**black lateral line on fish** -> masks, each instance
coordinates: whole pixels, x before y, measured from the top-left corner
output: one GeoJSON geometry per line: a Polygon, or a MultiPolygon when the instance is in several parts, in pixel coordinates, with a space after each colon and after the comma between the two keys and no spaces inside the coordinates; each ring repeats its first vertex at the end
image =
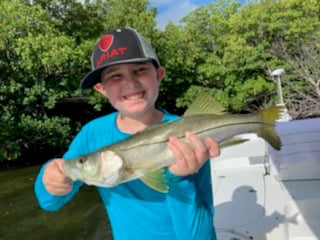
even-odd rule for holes
{"type": "MultiPolygon", "coordinates": [[[[197,134],[209,131],[213,129],[219,129],[232,126],[241,125],[253,124],[262,125],[270,127],[274,127],[274,124],[268,124],[263,122],[255,121],[256,122],[251,122],[235,123],[231,123],[220,126],[216,126],[212,127],[197,131],[198,132],[192,132],[197,135],[197,134]]],[[[167,139],[164,140],[151,142],[152,143],[144,143],[145,146],[160,143],[165,143],[169,140],[167,139]]],[[[176,136],[177,138],[181,139],[185,137],[184,133],[180,136],[176,136]]],[[[129,149],[136,147],[138,145],[135,145],[130,148],[126,148],[129,149]]],[[[238,135],[242,134],[240,133],[241,134],[236,134],[238,135]]],[[[121,150],[121,148],[118,149],[121,150]]]]}
{"type": "MultiPolygon", "coordinates": [[[[222,126],[217,126],[209,128],[204,129],[196,132],[195,134],[202,133],[208,131],[212,129],[219,129],[232,126],[241,125],[253,124],[262,125],[270,127],[274,127],[274,124],[269,124],[261,122],[257,122],[259,121],[255,122],[248,122],[238,123],[234,123],[226,124],[222,126]]],[[[178,138],[182,138],[185,136],[180,136],[182,137],[178,137],[178,138]]],[[[164,142],[166,141],[161,141],[164,142]]]]}

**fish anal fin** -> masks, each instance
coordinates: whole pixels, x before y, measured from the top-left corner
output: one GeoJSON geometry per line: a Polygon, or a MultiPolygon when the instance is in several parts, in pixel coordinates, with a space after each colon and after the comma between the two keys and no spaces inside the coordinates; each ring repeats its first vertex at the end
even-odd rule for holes
{"type": "Polygon", "coordinates": [[[151,171],[147,173],[142,177],[141,176],[140,180],[149,187],[159,192],[166,193],[169,191],[168,186],[166,182],[164,170],[163,168],[159,168],[161,169],[156,169],[151,171]]]}

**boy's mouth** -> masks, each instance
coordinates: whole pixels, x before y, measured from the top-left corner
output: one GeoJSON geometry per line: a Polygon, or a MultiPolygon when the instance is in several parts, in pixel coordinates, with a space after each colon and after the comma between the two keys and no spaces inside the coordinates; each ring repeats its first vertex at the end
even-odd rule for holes
{"type": "Polygon", "coordinates": [[[143,98],[144,96],[144,92],[141,92],[137,93],[124,96],[123,98],[127,100],[131,100],[131,101],[143,98]]]}

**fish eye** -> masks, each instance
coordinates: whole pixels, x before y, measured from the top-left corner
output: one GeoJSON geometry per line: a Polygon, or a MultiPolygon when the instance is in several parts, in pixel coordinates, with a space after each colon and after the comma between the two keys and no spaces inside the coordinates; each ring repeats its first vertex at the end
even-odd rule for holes
{"type": "Polygon", "coordinates": [[[86,162],[86,158],[82,157],[81,158],[80,157],[78,161],[81,165],[82,164],[86,162]]]}

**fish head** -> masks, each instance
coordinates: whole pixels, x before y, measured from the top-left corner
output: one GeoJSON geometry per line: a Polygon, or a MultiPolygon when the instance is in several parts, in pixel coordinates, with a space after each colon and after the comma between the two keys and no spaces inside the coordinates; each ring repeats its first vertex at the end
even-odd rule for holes
{"type": "Polygon", "coordinates": [[[89,185],[92,185],[106,187],[110,187],[114,186],[118,184],[121,177],[121,171],[123,164],[122,158],[116,153],[112,151],[107,150],[103,151],[100,151],[84,156],[75,159],[69,160],[64,161],[64,175],[72,179],[73,181],[78,180],[82,181],[89,185]]]}

